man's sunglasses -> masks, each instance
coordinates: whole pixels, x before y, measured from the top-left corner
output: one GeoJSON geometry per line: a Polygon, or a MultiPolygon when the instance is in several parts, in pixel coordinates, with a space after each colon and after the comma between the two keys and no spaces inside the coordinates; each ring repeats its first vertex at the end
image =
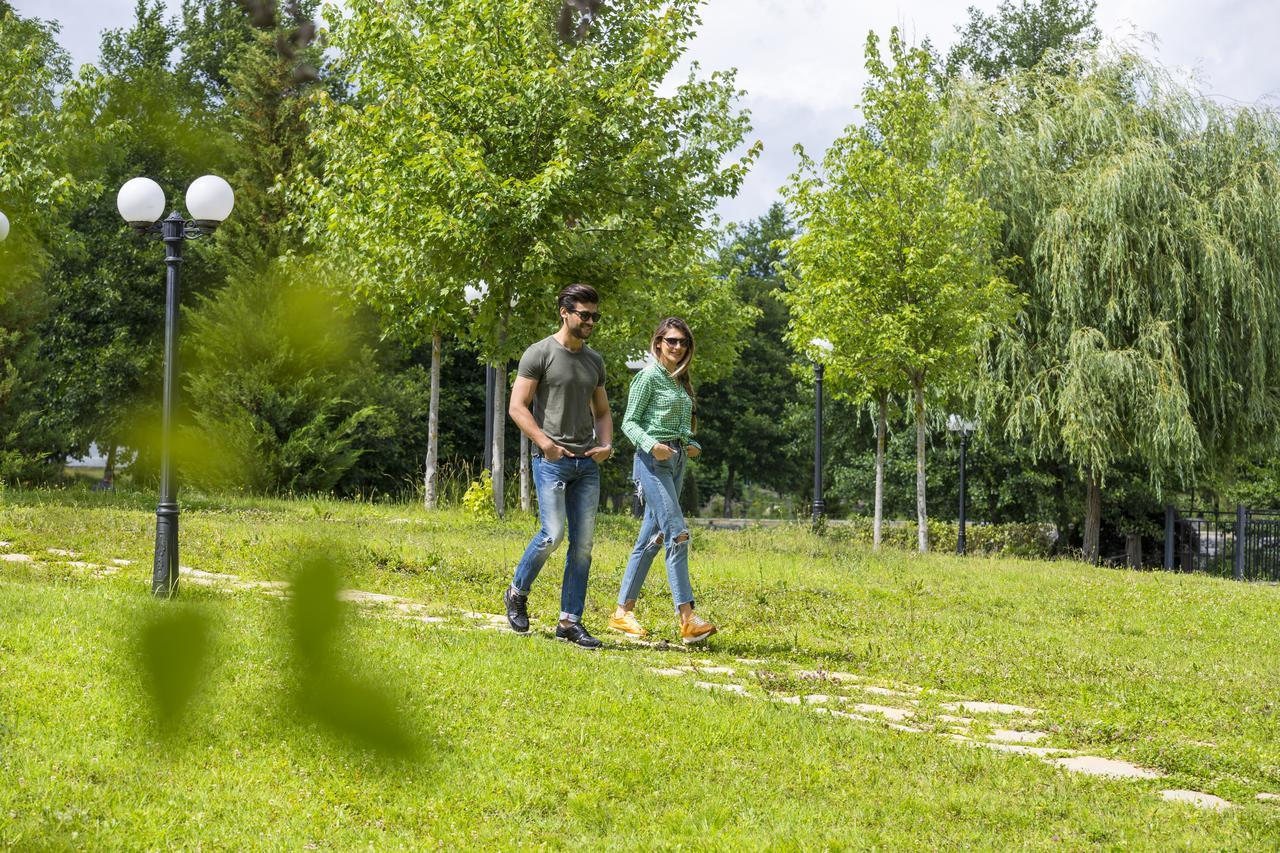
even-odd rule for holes
{"type": "Polygon", "coordinates": [[[567,309],[563,309],[570,313],[576,315],[583,321],[599,322],[602,316],[600,312],[594,312],[585,310],[567,309]]]}
{"type": "Polygon", "coordinates": [[[688,346],[688,339],[683,337],[663,337],[662,340],[670,347],[675,348],[679,348],[688,346]]]}

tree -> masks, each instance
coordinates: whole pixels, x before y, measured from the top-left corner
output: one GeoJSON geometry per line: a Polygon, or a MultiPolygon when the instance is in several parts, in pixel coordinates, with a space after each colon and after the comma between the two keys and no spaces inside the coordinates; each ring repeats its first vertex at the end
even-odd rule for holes
{"type": "MultiPolygon", "coordinates": [[[[658,91],[697,26],[697,0],[646,0],[584,12],[580,38],[560,41],[553,26],[561,4],[547,0],[354,0],[332,24],[332,42],[360,99],[355,103],[320,97],[313,141],[326,159],[326,175],[307,186],[312,239],[361,246],[378,274],[371,295],[390,306],[408,306],[431,327],[455,316],[462,288],[484,281],[488,294],[466,329],[489,364],[505,364],[554,317],[554,294],[569,281],[588,281],[605,293],[611,324],[625,326],[644,304],[631,297],[663,283],[667,303],[700,299],[692,290],[707,279],[696,273],[714,203],[735,191],[755,152],[723,165],[748,128],[745,114],[734,110],[732,73],[690,78],[668,95],[658,91]]],[[[502,509],[505,398],[494,401],[494,499],[502,509]]]]}
{"type": "MultiPolygon", "coordinates": [[[[980,337],[1009,313],[1012,295],[993,258],[997,235],[995,216],[973,192],[982,156],[974,151],[938,151],[932,142],[942,109],[929,80],[931,57],[923,48],[908,48],[895,27],[889,38],[891,66],[882,61],[877,35],[869,33],[866,45],[867,82],[863,94],[863,125],[849,127],[829,148],[820,168],[800,150],[800,167],[783,192],[796,213],[800,232],[791,249],[792,281],[786,297],[793,317],[791,339],[800,351],[812,353],[810,338],[821,337],[833,344],[829,362],[833,386],[854,398],[875,400],[883,414],[890,393],[909,388],[916,430],[919,550],[928,550],[925,455],[926,445],[926,390],[945,391],[972,370],[980,337]]],[[[883,466],[883,445],[879,445],[878,468],[883,466]]]]}
{"type": "Polygon", "coordinates": [[[1280,124],[1273,110],[1223,106],[1173,81],[1163,70],[1132,53],[1085,56],[1071,75],[1033,69],[988,87],[955,88],[948,126],[959,146],[977,142],[993,153],[982,172],[981,192],[1004,215],[1003,251],[1029,260],[1015,275],[1026,302],[1015,323],[994,338],[984,357],[988,419],[1012,437],[1029,439],[1037,456],[1063,454],[1086,481],[1084,556],[1098,559],[1103,485],[1116,470],[1141,470],[1157,492],[1229,463],[1234,455],[1273,441],[1280,404],[1280,313],[1280,247],[1273,237],[1280,228],[1280,124]]]}
{"type": "Polygon", "coordinates": [[[976,7],[968,7],[969,20],[966,26],[956,28],[961,38],[948,53],[945,70],[949,78],[966,72],[985,80],[993,80],[1017,71],[1032,69],[1048,57],[1057,64],[1066,60],[1070,55],[1097,47],[1102,36],[1095,23],[1096,0],[1021,0],[1017,6],[1010,0],[1002,0],[995,13],[989,16],[976,7]]]}
{"type": "Polygon", "coordinates": [[[743,338],[744,358],[739,367],[717,381],[700,381],[697,391],[698,435],[705,449],[697,470],[724,470],[723,485],[726,515],[734,497],[736,477],[749,472],[753,479],[783,493],[794,490],[797,484],[797,458],[788,451],[787,408],[797,402],[796,383],[791,371],[792,356],[785,338],[789,319],[786,306],[777,292],[782,285],[781,267],[794,232],[782,204],[776,202],[765,215],[744,225],[731,228],[720,243],[718,261],[720,275],[735,285],[738,301],[759,311],[743,338]]]}
{"type": "MultiPolygon", "coordinates": [[[[100,67],[86,66],[61,94],[60,149],[80,189],[60,223],[59,238],[50,245],[54,263],[45,283],[49,307],[40,327],[40,357],[51,369],[42,389],[41,417],[55,426],[71,450],[85,450],[93,440],[109,450],[123,441],[137,419],[159,399],[161,341],[164,305],[159,286],[163,279],[162,252],[154,242],[137,237],[121,222],[115,207],[115,191],[126,179],[145,174],[162,183],[172,207],[179,206],[180,192],[199,174],[223,170],[228,142],[203,107],[200,90],[174,71],[173,56],[178,45],[176,25],[165,17],[163,3],[139,0],[131,27],[104,33],[100,67]]],[[[208,245],[191,245],[182,280],[184,297],[207,291],[225,277],[208,245]]]]}
{"type": "Polygon", "coordinates": [[[60,217],[75,186],[60,155],[56,92],[70,77],[68,56],[56,43],[57,24],[19,17],[7,2],[0,2],[0,208],[10,221],[11,229],[7,242],[0,244],[0,480],[39,478],[54,470],[62,440],[57,430],[40,418],[39,389],[48,378],[48,367],[39,357],[39,325],[48,306],[41,286],[51,261],[47,247],[52,243],[60,217]]]}

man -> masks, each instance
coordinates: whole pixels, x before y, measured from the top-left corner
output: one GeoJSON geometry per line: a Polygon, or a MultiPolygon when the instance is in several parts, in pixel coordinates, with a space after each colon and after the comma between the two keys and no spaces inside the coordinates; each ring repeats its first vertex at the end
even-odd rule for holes
{"type": "Polygon", "coordinates": [[[567,534],[568,543],[556,637],[585,648],[599,648],[602,644],[582,625],[600,486],[599,464],[610,458],[613,423],[605,391],[605,373],[603,357],[585,345],[600,318],[598,293],[586,284],[571,284],[559,293],[558,304],[561,326],[556,333],[530,346],[522,355],[508,408],[510,417],[536,447],[532,461],[541,525],[517,566],[511,586],[503,593],[507,617],[514,632],[529,632],[528,594],[544,563],[567,534]]]}

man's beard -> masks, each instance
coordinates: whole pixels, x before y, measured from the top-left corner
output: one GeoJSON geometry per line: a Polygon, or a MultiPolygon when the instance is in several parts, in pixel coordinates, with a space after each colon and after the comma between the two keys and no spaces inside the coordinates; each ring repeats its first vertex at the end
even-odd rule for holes
{"type": "Polygon", "coordinates": [[[579,325],[571,329],[571,334],[580,339],[585,340],[589,338],[594,328],[583,325],[579,325]]]}

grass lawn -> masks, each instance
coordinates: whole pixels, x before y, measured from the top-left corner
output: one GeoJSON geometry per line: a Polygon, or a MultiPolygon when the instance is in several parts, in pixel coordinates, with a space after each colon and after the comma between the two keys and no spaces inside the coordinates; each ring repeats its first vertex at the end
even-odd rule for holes
{"type": "MultiPolygon", "coordinates": [[[[259,593],[184,586],[181,599],[211,626],[205,677],[180,727],[161,737],[137,656],[141,626],[176,607],[145,593],[154,533],[154,497],[123,494],[0,491],[0,554],[28,554],[34,562],[0,561],[0,846],[32,848],[527,846],[782,848],[1076,847],[1273,849],[1280,846],[1280,804],[1255,801],[1258,792],[1280,792],[1280,588],[1206,578],[1097,569],[1077,564],[871,552],[800,528],[694,533],[692,567],[699,608],[723,630],[698,652],[614,643],[601,654],[473,626],[461,611],[499,612],[501,591],[535,524],[528,516],[493,524],[402,505],[183,498],[182,564],[252,580],[288,580],[306,555],[320,548],[344,566],[344,586],[411,598],[446,618],[440,625],[388,617],[375,609],[348,607],[338,650],[364,683],[378,686],[424,747],[410,757],[382,758],[340,739],[296,709],[288,603],[259,593]],[[978,713],[957,729],[953,701],[986,700],[1040,709],[1021,726],[1047,732],[1040,746],[1127,760],[1166,774],[1162,779],[1116,780],[1069,773],[1031,755],[1007,754],[763,699],[828,694],[835,707],[897,703],[923,728],[984,738],[1007,718],[978,713]],[[1162,788],[1215,793],[1237,805],[1221,813],[1161,800],[1162,788]],[[70,561],[108,565],[113,558],[137,561],[106,578],[70,561]],[[675,678],[653,672],[675,666],[697,670],[675,678]],[[822,677],[830,671],[859,677],[857,684],[822,677]],[[697,688],[695,680],[744,692],[697,688]]],[[[600,517],[586,623],[601,635],[636,527],[631,519],[600,517]]],[[[676,639],[661,565],[652,572],[638,614],[659,638],[676,639]]],[[[559,566],[549,564],[530,601],[535,624],[550,625],[558,608],[559,566]]]]}

